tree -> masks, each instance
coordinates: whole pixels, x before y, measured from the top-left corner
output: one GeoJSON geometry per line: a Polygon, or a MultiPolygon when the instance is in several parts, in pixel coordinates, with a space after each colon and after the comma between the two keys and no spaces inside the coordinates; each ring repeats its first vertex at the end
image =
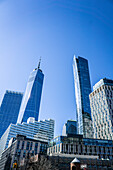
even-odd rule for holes
{"type": "Polygon", "coordinates": [[[35,163],[29,163],[28,167],[27,165],[27,170],[38,170],[36,169],[41,170],[49,170],[54,169],[55,170],[59,170],[58,165],[59,164],[54,164],[49,160],[47,156],[45,156],[41,155],[39,158],[39,160],[35,163]]]}

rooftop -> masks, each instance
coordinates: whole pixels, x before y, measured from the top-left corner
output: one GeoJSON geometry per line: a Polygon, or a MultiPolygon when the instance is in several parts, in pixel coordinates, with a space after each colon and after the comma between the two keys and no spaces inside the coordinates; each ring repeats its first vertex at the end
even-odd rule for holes
{"type": "Polygon", "coordinates": [[[113,80],[105,78],[102,79],[93,86],[93,89],[94,91],[100,87],[100,86],[105,85],[113,86],[113,80]]]}

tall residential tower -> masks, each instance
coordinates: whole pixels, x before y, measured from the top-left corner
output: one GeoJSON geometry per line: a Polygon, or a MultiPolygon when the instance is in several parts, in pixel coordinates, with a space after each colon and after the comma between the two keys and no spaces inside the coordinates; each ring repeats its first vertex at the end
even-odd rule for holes
{"type": "Polygon", "coordinates": [[[9,91],[7,90],[2,101],[0,109],[0,139],[1,137],[10,124],[11,123],[15,124],[17,121],[19,111],[23,95],[23,93],[13,91],[9,91]]]}
{"type": "Polygon", "coordinates": [[[93,91],[90,95],[90,101],[93,124],[94,132],[94,137],[100,139],[106,139],[113,140],[113,80],[108,79],[104,78],[105,79],[102,79],[97,83],[93,87],[93,91]]]}
{"type": "Polygon", "coordinates": [[[42,70],[40,68],[40,61],[38,67],[33,70],[30,75],[29,78],[26,89],[25,93],[23,97],[22,103],[20,109],[18,118],[17,123],[27,122],[27,119],[30,117],[34,117],[36,121],[38,121],[39,111],[41,98],[42,90],[44,75],[42,72],[42,70]]]}
{"type": "Polygon", "coordinates": [[[76,111],[77,115],[76,115],[78,123],[78,133],[81,134],[86,138],[92,138],[93,136],[93,130],[91,117],[90,104],[89,99],[89,95],[91,92],[90,76],[89,75],[88,61],[85,59],[81,57],[76,58],[74,55],[73,63],[74,81],[75,85],[75,89],[76,107],[76,111]]]}

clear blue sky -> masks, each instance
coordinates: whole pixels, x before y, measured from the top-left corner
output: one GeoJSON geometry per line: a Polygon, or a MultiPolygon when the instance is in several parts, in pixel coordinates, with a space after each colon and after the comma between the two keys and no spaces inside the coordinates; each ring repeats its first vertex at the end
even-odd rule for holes
{"type": "Polygon", "coordinates": [[[42,56],[42,60],[41,67],[45,75],[40,112],[40,119],[46,119],[51,118],[55,120],[55,136],[61,134],[63,124],[69,119],[74,119],[76,110],[74,92],[74,85],[72,63],[74,54],[87,58],[89,62],[91,81],[92,86],[102,78],[106,77],[113,79],[113,0],[9,0],[0,0],[0,98],[1,100],[6,89],[11,90],[20,91],[24,92],[30,72],[36,67],[40,56],[42,56]]]}

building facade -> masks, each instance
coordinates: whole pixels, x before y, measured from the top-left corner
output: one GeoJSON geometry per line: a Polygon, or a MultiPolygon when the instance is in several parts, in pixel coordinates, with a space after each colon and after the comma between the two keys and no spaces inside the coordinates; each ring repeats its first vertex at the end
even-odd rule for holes
{"type": "Polygon", "coordinates": [[[24,94],[22,102],[19,113],[17,123],[27,122],[27,119],[30,117],[34,117],[36,121],[38,121],[39,111],[41,98],[42,90],[44,75],[42,72],[42,70],[40,68],[40,61],[39,64],[38,68],[34,69],[31,73],[29,77],[29,78],[26,89],[25,94],[24,94]]]}
{"type": "Polygon", "coordinates": [[[95,138],[104,139],[108,139],[113,140],[113,80],[108,79],[104,78],[105,79],[101,79],[98,83],[97,82],[93,88],[93,92],[89,95],[90,99],[90,103],[92,116],[94,132],[94,136],[95,138]]]}
{"type": "Polygon", "coordinates": [[[76,135],[75,137],[59,136],[50,141],[49,147],[47,153],[52,156],[59,155],[75,155],[75,157],[83,158],[86,157],[87,159],[91,157],[89,156],[95,157],[101,159],[106,159],[113,160],[113,141],[111,140],[106,140],[83,138],[83,136],[81,135],[76,135]]]}
{"type": "Polygon", "coordinates": [[[1,137],[10,124],[11,123],[16,123],[17,121],[19,111],[23,95],[23,93],[12,91],[8,91],[8,89],[4,95],[0,108],[0,139],[1,137]]]}
{"type": "Polygon", "coordinates": [[[93,129],[92,124],[91,113],[90,108],[89,95],[91,92],[90,76],[89,75],[88,61],[85,59],[81,57],[76,58],[74,55],[73,64],[74,79],[75,87],[75,91],[76,105],[76,109],[77,115],[76,115],[78,123],[78,132],[79,134],[83,134],[84,137],[92,138],[93,136],[93,129]]]}
{"type": "Polygon", "coordinates": [[[41,121],[40,119],[40,121],[36,121],[30,118],[29,120],[28,118],[28,122],[24,122],[19,124],[10,124],[9,126],[1,138],[0,143],[0,157],[3,150],[7,148],[10,140],[11,138],[16,137],[17,134],[23,135],[27,137],[28,138],[42,141],[47,142],[49,142],[54,136],[54,120],[50,119],[41,121]]]}
{"type": "Polygon", "coordinates": [[[34,155],[41,154],[47,154],[47,152],[48,142],[45,142],[41,141],[28,138],[26,138],[26,136],[21,135],[17,135],[17,137],[16,138],[12,138],[10,144],[10,146],[6,149],[3,151],[0,161],[0,170],[4,170],[5,167],[7,163],[6,164],[7,159],[11,158],[11,160],[10,164],[8,168],[10,167],[11,168],[13,167],[13,163],[16,162],[19,166],[21,162],[22,161],[26,160],[27,162],[27,158],[29,158],[34,155]]]}

